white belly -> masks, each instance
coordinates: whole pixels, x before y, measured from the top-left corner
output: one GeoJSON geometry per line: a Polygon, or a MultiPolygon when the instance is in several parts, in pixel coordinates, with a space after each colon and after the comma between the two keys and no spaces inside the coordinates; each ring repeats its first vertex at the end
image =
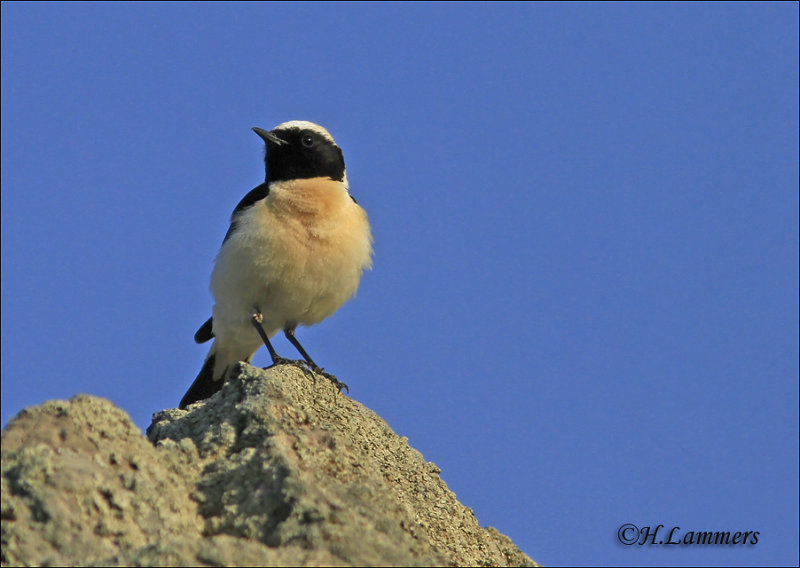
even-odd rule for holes
{"type": "Polygon", "coordinates": [[[254,352],[262,343],[251,323],[251,316],[258,311],[264,316],[263,327],[270,337],[282,329],[318,323],[333,313],[357,291],[363,269],[371,266],[371,235],[365,211],[352,200],[341,182],[316,179],[285,182],[271,187],[269,195],[237,216],[237,228],[220,250],[211,278],[211,290],[215,300],[213,312],[213,332],[219,343],[254,352]]]}

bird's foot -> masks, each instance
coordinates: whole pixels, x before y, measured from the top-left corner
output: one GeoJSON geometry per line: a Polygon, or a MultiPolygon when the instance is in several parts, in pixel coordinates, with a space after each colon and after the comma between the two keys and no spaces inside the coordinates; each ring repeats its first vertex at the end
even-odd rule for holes
{"type": "Polygon", "coordinates": [[[330,380],[340,393],[345,389],[349,395],[349,388],[347,384],[338,380],[336,376],[332,374],[328,373],[321,368],[316,366],[312,368],[313,372],[322,376],[330,380]]]}
{"type": "Polygon", "coordinates": [[[280,357],[273,357],[273,364],[268,368],[271,368],[280,365],[291,365],[299,368],[307,375],[313,376],[313,369],[310,368],[306,361],[302,360],[296,360],[280,357]]]}
{"type": "Polygon", "coordinates": [[[273,364],[269,368],[281,365],[291,365],[297,367],[303,371],[305,375],[315,380],[317,374],[331,381],[340,393],[345,389],[349,395],[349,388],[347,384],[338,380],[336,376],[315,365],[310,364],[303,360],[296,360],[280,357],[273,358],[273,364]]]}

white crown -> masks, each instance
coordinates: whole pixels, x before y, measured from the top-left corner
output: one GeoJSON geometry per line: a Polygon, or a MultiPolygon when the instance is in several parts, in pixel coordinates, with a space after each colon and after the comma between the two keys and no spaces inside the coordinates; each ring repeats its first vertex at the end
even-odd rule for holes
{"type": "Polygon", "coordinates": [[[291,121],[288,121],[278,125],[272,130],[291,129],[296,129],[301,130],[305,129],[314,131],[319,133],[335,144],[334,140],[330,133],[326,129],[319,125],[309,121],[295,120],[291,121]]]}

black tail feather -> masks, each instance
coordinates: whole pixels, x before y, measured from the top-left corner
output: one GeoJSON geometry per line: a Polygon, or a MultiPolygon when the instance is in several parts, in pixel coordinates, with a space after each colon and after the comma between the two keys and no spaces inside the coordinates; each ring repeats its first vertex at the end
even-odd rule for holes
{"type": "Polygon", "coordinates": [[[190,404],[207,398],[219,391],[225,382],[226,372],[222,374],[222,377],[218,380],[214,380],[215,354],[212,353],[206,360],[200,372],[180,402],[179,408],[184,409],[190,404]]]}
{"type": "Polygon", "coordinates": [[[213,318],[209,318],[197,331],[194,336],[194,339],[196,343],[200,344],[208,341],[214,337],[213,330],[213,318]]]}

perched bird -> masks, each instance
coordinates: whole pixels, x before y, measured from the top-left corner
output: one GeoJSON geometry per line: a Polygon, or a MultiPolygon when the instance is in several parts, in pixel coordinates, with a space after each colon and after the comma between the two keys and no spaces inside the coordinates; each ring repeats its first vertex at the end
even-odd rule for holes
{"type": "Polygon", "coordinates": [[[265,141],[266,180],[243,197],[232,213],[230,227],[224,239],[213,268],[210,287],[215,301],[211,316],[195,334],[195,342],[213,341],[201,371],[180,402],[180,408],[210,396],[221,388],[233,366],[240,361],[249,362],[262,344],[266,345],[274,364],[293,363],[328,377],[340,390],[347,386],[321,369],[311,358],[294,335],[297,326],[317,324],[335,312],[357,291],[363,270],[371,268],[372,236],[366,213],[350,194],[342,151],[326,129],[308,121],[289,121],[269,131],[256,127],[252,130],[265,141]],[[278,356],[269,339],[280,330],[297,349],[305,361],[292,361],[278,356]]]}

